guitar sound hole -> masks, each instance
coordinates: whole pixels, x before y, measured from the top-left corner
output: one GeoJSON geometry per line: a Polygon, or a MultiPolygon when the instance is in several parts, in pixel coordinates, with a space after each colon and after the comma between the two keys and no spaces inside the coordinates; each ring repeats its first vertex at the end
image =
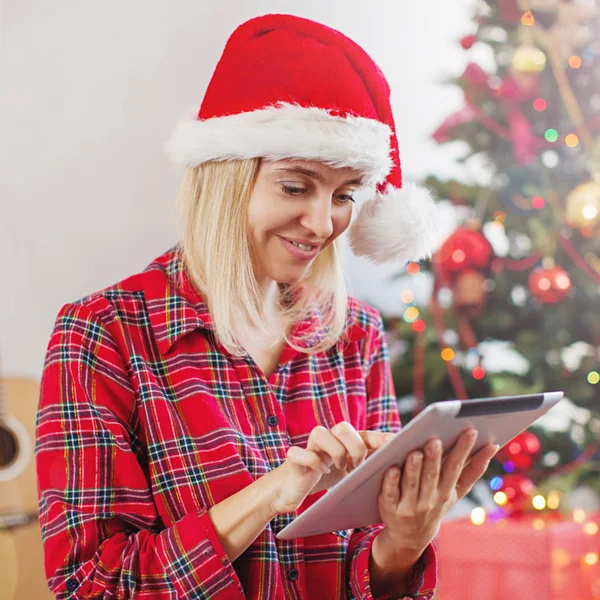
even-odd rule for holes
{"type": "Polygon", "coordinates": [[[8,467],[15,459],[17,454],[18,448],[17,440],[10,430],[9,430],[4,427],[0,426],[0,468],[8,467]]]}

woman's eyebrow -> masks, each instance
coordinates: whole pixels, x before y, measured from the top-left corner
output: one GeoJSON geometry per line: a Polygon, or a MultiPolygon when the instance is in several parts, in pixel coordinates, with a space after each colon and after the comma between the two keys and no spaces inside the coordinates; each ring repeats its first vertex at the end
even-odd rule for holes
{"type": "MultiPolygon", "coordinates": [[[[325,183],[325,178],[319,173],[315,171],[308,169],[304,167],[297,166],[295,167],[285,167],[276,169],[277,171],[295,174],[302,174],[310,177],[321,183],[325,183]]],[[[347,181],[342,184],[343,185],[355,184],[362,185],[364,182],[362,177],[358,177],[347,181]]]]}

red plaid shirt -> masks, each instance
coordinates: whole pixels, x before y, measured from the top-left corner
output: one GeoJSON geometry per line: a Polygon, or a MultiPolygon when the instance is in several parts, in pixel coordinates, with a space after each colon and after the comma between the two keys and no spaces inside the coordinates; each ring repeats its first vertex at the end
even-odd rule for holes
{"type": "MultiPolygon", "coordinates": [[[[57,598],[262,599],[372,599],[368,566],[371,544],[384,526],[380,525],[289,540],[277,540],[276,533],[326,492],[309,495],[297,513],[278,515],[235,562],[230,563],[206,511],[283,463],[290,445],[306,446],[310,431],[319,424],[329,429],[344,419],[358,430],[398,431],[400,427],[381,317],[374,309],[351,297],[345,336],[329,351],[312,356],[285,347],[276,371],[267,379],[249,356],[233,357],[216,342],[209,312],[201,297],[193,291],[176,250],[170,250],[141,272],[107,289],[65,306],[57,317],[46,357],[37,426],[36,457],[40,499],[40,516],[48,582],[57,598]]],[[[411,572],[412,598],[431,599],[436,581],[435,551],[431,545],[411,572]]]]}

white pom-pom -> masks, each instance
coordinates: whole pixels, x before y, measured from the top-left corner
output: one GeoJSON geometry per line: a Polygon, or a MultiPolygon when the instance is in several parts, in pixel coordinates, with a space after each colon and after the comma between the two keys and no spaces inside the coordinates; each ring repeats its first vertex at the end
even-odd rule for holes
{"type": "Polygon", "coordinates": [[[428,189],[412,183],[398,189],[389,184],[384,194],[378,194],[375,198],[364,203],[349,230],[349,240],[353,253],[358,256],[363,256],[378,264],[394,261],[405,262],[429,258],[444,240],[448,232],[440,221],[436,206],[428,189]]]}

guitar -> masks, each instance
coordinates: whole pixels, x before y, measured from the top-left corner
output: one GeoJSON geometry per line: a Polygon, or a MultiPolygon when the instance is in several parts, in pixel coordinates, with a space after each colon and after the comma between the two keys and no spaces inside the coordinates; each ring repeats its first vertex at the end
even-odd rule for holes
{"type": "Polygon", "coordinates": [[[48,589],[44,571],[41,535],[38,519],[36,474],[33,454],[35,430],[35,421],[39,395],[39,383],[23,378],[0,378],[0,600],[50,600],[55,597],[48,589]]]}

